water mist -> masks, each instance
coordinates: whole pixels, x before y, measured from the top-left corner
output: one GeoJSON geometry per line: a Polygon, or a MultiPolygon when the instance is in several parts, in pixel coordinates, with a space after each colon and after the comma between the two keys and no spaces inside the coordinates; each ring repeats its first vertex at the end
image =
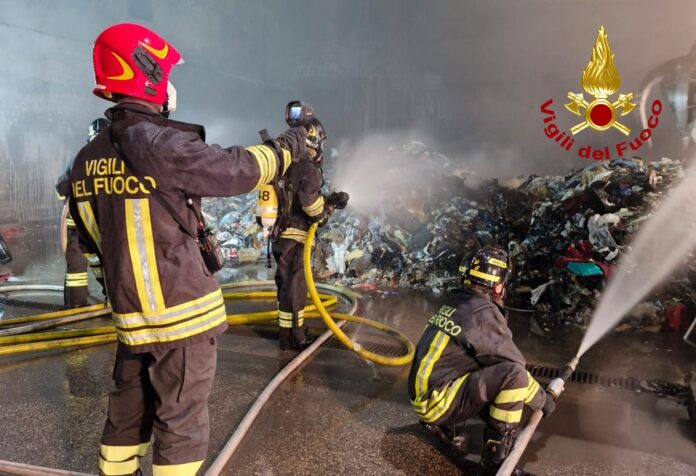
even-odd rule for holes
{"type": "Polygon", "coordinates": [[[422,203],[423,197],[417,197],[416,189],[421,189],[425,181],[433,178],[432,167],[443,167],[444,157],[431,153],[426,155],[427,146],[417,142],[411,142],[408,135],[396,134],[372,135],[362,140],[357,144],[348,147],[340,146],[341,150],[350,150],[350,154],[340,155],[333,160],[332,182],[335,189],[345,191],[350,195],[349,206],[362,212],[369,212],[387,208],[389,203],[398,198],[406,196],[412,201],[422,203]],[[403,143],[411,150],[404,150],[403,143]],[[403,192],[411,190],[411,194],[403,192]],[[422,149],[423,154],[417,153],[422,149]]]}

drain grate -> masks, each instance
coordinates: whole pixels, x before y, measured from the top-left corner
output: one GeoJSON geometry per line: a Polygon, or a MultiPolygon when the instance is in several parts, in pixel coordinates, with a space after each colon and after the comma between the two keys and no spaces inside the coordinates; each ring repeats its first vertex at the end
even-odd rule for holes
{"type": "MultiPolygon", "coordinates": [[[[598,375],[594,373],[582,371],[575,371],[568,380],[573,383],[598,385],[611,388],[652,393],[664,396],[677,397],[683,397],[688,395],[688,387],[685,385],[659,380],[649,380],[598,375]]],[[[533,377],[541,379],[550,380],[561,375],[562,369],[532,365],[527,365],[527,369],[533,377]]]]}
{"type": "MultiPolygon", "coordinates": [[[[689,394],[689,386],[661,380],[649,380],[626,377],[617,377],[601,375],[584,371],[576,371],[569,377],[569,382],[580,384],[599,385],[604,387],[649,393],[681,399],[686,399],[689,394]]],[[[404,350],[401,346],[392,344],[371,342],[359,342],[362,347],[372,352],[391,357],[397,357],[404,355],[404,350]]],[[[267,339],[278,339],[278,331],[277,327],[257,326],[239,326],[234,332],[244,335],[260,337],[267,339]]],[[[531,375],[540,380],[549,381],[563,373],[561,369],[536,365],[526,365],[527,369],[531,375]]],[[[336,337],[332,336],[323,344],[321,348],[340,350],[347,350],[336,337]]]]}

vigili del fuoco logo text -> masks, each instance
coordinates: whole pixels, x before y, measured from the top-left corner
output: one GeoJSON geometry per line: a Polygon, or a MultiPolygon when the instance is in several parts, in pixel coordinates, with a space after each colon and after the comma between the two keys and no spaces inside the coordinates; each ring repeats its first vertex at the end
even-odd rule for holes
{"type": "Polygon", "coordinates": [[[619,93],[615,99],[610,98],[620,90],[621,80],[617,69],[614,64],[614,58],[603,26],[600,26],[590,60],[581,76],[582,89],[591,96],[590,100],[586,99],[582,93],[569,92],[567,96],[570,101],[564,106],[568,111],[582,118],[582,121],[573,126],[567,131],[561,131],[555,122],[557,117],[553,108],[553,98],[548,99],[539,107],[543,116],[544,132],[547,137],[555,142],[564,150],[570,152],[575,150],[579,158],[606,160],[623,157],[627,154],[638,151],[652,137],[652,130],[658,126],[662,107],[661,101],[657,99],[651,103],[651,115],[647,122],[648,127],[631,137],[631,129],[620,121],[621,117],[628,115],[636,106],[633,93],[619,93]],[[590,145],[582,146],[579,142],[577,146],[575,136],[588,128],[601,132],[611,129],[616,129],[629,138],[604,148],[594,148],[590,145]]]}

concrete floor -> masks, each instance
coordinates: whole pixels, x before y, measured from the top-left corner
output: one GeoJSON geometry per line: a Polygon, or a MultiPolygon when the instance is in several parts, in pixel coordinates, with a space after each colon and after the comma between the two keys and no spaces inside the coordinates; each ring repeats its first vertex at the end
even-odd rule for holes
{"type": "MultiPolygon", "coordinates": [[[[418,425],[408,403],[405,386],[407,368],[376,367],[347,351],[325,348],[281,386],[262,413],[225,470],[227,475],[387,475],[424,475],[473,474],[480,449],[481,421],[471,421],[466,427],[472,454],[460,459],[441,449],[418,425]]],[[[655,395],[589,385],[569,384],[554,414],[540,426],[522,462],[523,468],[541,475],[696,475],[696,430],[681,402],[655,395]]],[[[73,351],[0,358],[0,459],[95,474],[98,443],[104,419],[114,354],[113,344],[73,351]]],[[[272,330],[245,326],[232,329],[220,338],[218,371],[210,402],[211,436],[208,466],[223,446],[254,399],[292,355],[278,350],[272,330]]],[[[605,375],[665,380],[683,383],[689,374],[696,376],[696,351],[673,334],[611,334],[585,355],[578,368],[605,375]]],[[[364,295],[359,314],[388,323],[417,341],[427,318],[437,309],[436,297],[404,292],[397,296],[364,295]]],[[[530,363],[558,367],[573,357],[581,335],[573,329],[543,337],[531,331],[529,315],[516,315],[509,320],[517,342],[530,363]]],[[[42,263],[27,265],[25,279],[60,284],[61,265],[49,252],[42,263]]],[[[349,328],[348,333],[361,343],[382,339],[369,330],[349,328]]],[[[4,318],[38,311],[30,309],[6,308],[4,318]]],[[[44,300],[58,303],[55,295],[44,300]]]]}
{"type": "MultiPolygon", "coordinates": [[[[354,474],[379,475],[473,474],[480,449],[480,421],[466,426],[472,454],[461,460],[445,452],[422,431],[410,409],[405,390],[406,368],[376,367],[343,350],[323,349],[310,362],[285,383],[267,405],[224,472],[229,475],[354,474]]],[[[683,405],[671,399],[590,385],[570,384],[554,415],[541,425],[524,458],[523,467],[540,475],[696,475],[696,438],[683,405]]],[[[95,454],[105,413],[114,348],[108,345],[73,352],[2,359],[0,373],[0,421],[4,422],[0,440],[0,459],[85,472],[95,472],[95,454]]],[[[233,328],[220,339],[218,373],[210,402],[211,424],[210,464],[259,392],[293,354],[278,351],[271,329],[233,328]]],[[[690,349],[654,350],[648,357],[629,349],[634,374],[618,373],[626,370],[623,360],[618,364],[609,357],[626,336],[610,337],[586,356],[592,365],[603,359],[602,374],[639,377],[683,372],[690,366],[681,361],[690,349]]],[[[428,296],[406,294],[389,298],[369,297],[361,303],[366,316],[388,322],[416,340],[436,301],[428,296]]],[[[562,349],[550,352],[529,332],[526,316],[511,322],[520,346],[531,362],[561,364],[562,349]]],[[[348,330],[362,342],[377,340],[370,330],[348,330]]]]}

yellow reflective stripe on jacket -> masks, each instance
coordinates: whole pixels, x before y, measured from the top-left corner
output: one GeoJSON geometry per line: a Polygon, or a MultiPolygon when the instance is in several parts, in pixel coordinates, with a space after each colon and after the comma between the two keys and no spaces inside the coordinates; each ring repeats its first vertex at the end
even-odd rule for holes
{"type": "Polygon", "coordinates": [[[288,228],[282,232],[281,235],[282,238],[291,239],[297,241],[301,243],[305,243],[307,234],[307,231],[295,228],[288,228]]]}
{"type": "Polygon", "coordinates": [[[77,202],[77,205],[80,217],[89,235],[99,249],[101,251],[101,235],[90,203],[86,201],[82,202],[77,202]]]}
{"type": "Polygon", "coordinates": [[[221,290],[217,289],[209,294],[197,299],[185,302],[154,313],[142,313],[138,312],[123,314],[113,312],[112,315],[115,322],[118,327],[127,328],[175,323],[181,321],[182,319],[206,312],[224,303],[221,290]]]}
{"type": "Polygon", "coordinates": [[[280,149],[282,150],[283,168],[282,174],[284,175],[287,171],[292,162],[291,152],[285,149],[280,149]]]}
{"type": "Polygon", "coordinates": [[[170,465],[153,465],[153,476],[195,476],[202,465],[204,460],[189,463],[170,465]]]}
{"type": "Polygon", "coordinates": [[[431,342],[428,352],[421,361],[419,367],[416,378],[415,387],[416,400],[421,401],[428,391],[428,380],[429,378],[435,363],[440,357],[449,341],[450,336],[438,330],[431,342]]]}
{"type": "Polygon", "coordinates": [[[69,214],[66,218],[66,223],[67,227],[74,228],[76,227],[76,225],[74,220],[69,214]]]}
{"type": "Polygon", "coordinates": [[[265,184],[264,178],[267,174],[268,167],[266,163],[265,158],[261,152],[255,149],[256,146],[245,148],[254,158],[257,162],[259,170],[259,179],[257,183],[252,190],[257,190],[261,185],[265,184]]]}
{"type": "Polygon", "coordinates": [[[524,403],[527,404],[531,402],[540,390],[540,385],[528,371],[527,373],[529,381],[529,384],[526,390],[526,395],[524,399],[524,403]]]}
{"type": "Polygon", "coordinates": [[[313,217],[320,215],[324,209],[324,197],[320,195],[313,204],[306,207],[302,207],[303,210],[308,216],[313,217]]]}
{"type": "Polygon", "coordinates": [[[160,343],[171,342],[202,333],[226,322],[226,310],[223,301],[219,306],[197,317],[185,319],[175,324],[161,326],[142,328],[135,330],[117,328],[117,334],[120,341],[128,345],[141,345],[153,343],[160,343]]]}
{"type": "Polygon", "coordinates": [[[491,417],[499,421],[507,423],[518,423],[521,421],[522,411],[521,409],[517,410],[503,410],[491,405],[490,408],[489,413],[491,417]]]}
{"type": "Polygon", "coordinates": [[[142,311],[147,312],[156,312],[165,308],[164,300],[160,283],[155,254],[155,250],[151,219],[148,199],[127,199],[125,203],[125,220],[127,237],[133,275],[142,311]]]}
{"type": "Polygon", "coordinates": [[[276,176],[277,164],[275,154],[268,146],[262,145],[247,147],[246,150],[254,157],[258,164],[260,177],[259,180],[253,190],[257,189],[261,186],[271,181],[276,176]]]}

